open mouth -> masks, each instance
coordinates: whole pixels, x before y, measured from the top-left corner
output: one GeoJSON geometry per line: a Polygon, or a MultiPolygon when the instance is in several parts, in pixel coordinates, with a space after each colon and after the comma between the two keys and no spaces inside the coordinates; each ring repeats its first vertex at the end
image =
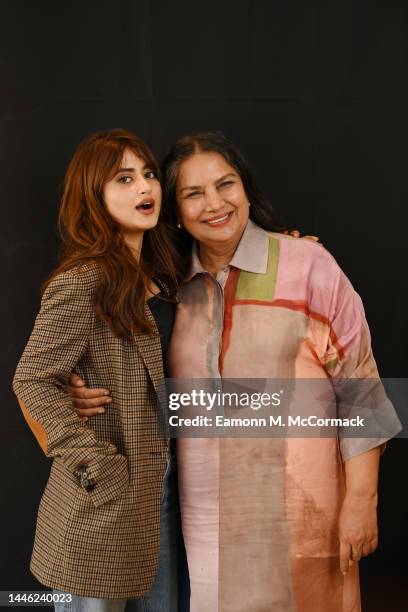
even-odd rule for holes
{"type": "Polygon", "coordinates": [[[215,217],[213,217],[210,219],[205,220],[204,223],[205,223],[211,226],[220,226],[226,224],[230,219],[230,218],[234,211],[231,211],[223,215],[215,217]]]}
{"type": "Polygon", "coordinates": [[[140,203],[140,204],[136,206],[136,210],[137,210],[143,214],[151,214],[154,210],[154,200],[149,199],[140,203]]]}

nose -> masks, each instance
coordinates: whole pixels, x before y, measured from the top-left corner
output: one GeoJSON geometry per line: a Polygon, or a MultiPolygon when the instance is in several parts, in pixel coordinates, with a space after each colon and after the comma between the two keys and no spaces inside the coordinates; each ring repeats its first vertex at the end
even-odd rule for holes
{"type": "Polygon", "coordinates": [[[216,212],[221,209],[225,205],[220,195],[216,189],[207,192],[205,198],[206,196],[206,212],[216,212]]]}
{"type": "Polygon", "coordinates": [[[144,176],[140,175],[138,179],[137,184],[136,186],[138,195],[143,195],[151,193],[151,184],[148,179],[147,180],[144,176]]]}

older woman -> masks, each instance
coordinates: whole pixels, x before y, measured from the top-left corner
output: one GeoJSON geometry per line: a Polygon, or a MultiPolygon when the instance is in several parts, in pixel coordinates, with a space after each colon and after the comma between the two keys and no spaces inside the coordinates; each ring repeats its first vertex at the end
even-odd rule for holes
{"type": "MultiPolygon", "coordinates": [[[[166,204],[176,222],[195,239],[189,273],[182,290],[170,350],[170,368],[174,377],[189,378],[325,378],[371,378],[378,375],[370,346],[370,338],[360,299],[332,257],[318,245],[269,232],[277,227],[266,200],[261,195],[241,154],[221,135],[205,134],[179,139],[165,161],[166,204]]],[[[194,612],[207,610],[342,611],[359,610],[358,564],[348,566],[377,547],[376,507],[378,462],[382,440],[343,439],[339,448],[337,439],[264,438],[202,439],[183,438],[178,440],[179,482],[184,536],[188,555],[192,595],[191,608],[194,612]]]]}
{"type": "MultiPolygon", "coordinates": [[[[329,253],[311,242],[299,241],[275,232],[278,228],[269,204],[258,188],[246,163],[235,147],[219,134],[199,134],[178,140],[164,162],[168,221],[178,228],[188,270],[181,292],[169,354],[171,374],[177,378],[303,378],[338,379],[378,377],[361,300],[329,253]]],[[[357,561],[377,547],[377,477],[381,444],[399,430],[397,419],[389,436],[366,439],[236,438],[179,439],[177,444],[182,520],[190,573],[192,612],[238,612],[242,611],[307,612],[358,612],[360,604],[357,561]]]]}

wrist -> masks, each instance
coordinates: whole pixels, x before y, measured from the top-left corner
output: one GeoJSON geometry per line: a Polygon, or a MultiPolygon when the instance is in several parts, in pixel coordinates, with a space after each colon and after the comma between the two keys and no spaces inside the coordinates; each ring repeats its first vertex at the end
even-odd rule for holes
{"type": "Polygon", "coordinates": [[[359,487],[347,487],[346,490],[345,500],[350,501],[370,504],[371,505],[377,506],[378,500],[378,493],[377,489],[367,489],[359,487]]]}

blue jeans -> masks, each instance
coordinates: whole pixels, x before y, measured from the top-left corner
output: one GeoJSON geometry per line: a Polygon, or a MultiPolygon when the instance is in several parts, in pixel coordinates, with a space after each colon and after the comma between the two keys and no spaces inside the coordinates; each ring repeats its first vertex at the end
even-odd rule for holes
{"type": "MultiPolygon", "coordinates": [[[[134,599],[114,599],[83,597],[72,594],[72,601],[59,604],[57,602],[54,607],[57,612],[178,612],[178,555],[180,544],[180,525],[178,501],[176,463],[173,443],[169,455],[169,461],[163,484],[163,489],[160,526],[160,549],[157,573],[149,593],[142,597],[134,599]]],[[[57,595],[61,591],[53,590],[57,595]]]]}

